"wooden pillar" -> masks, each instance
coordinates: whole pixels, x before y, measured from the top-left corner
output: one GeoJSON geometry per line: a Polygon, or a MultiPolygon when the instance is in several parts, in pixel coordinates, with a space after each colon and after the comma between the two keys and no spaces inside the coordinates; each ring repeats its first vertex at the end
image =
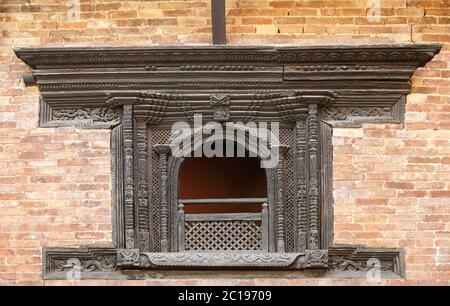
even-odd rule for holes
{"type": "Polygon", "coordinates": [[[306,156],[307,148],[306,117],[305,119],[297,122],[295,127],[296,149],[296,162],[295,160],[296,169],[295,173],[296,177],[297,221],[297,234],[296,249],[303,252],[307,247],[308,220],[307,193],[307,180],[306,171],[310,171],[306,168],[307,162],[306,156]]]}
{"type": "Polygon", "coordinates": [[[137,197],[138,203],[138,220],[137,218],[138,228],[139,248],[144,251],[150,251],[150,238],[149,207],[148,176],[147,167],[148,163],[147,140],[147,124],[144,118],[136,118],[136,138],[137,160],[137,167],[136,172],[137,176],[136,180],[138,183],[138,193],[137,197]]]}
{"type": "Polygon", "coordinates": [[[160,185],[160,204],[161,212],[160,216],[161,220],[161,252],[169,252],[169,214],[168,187],[168,165],[167,161],[170,150],[170,145],[156,144],[158,145],[154,145],[154,149],[157,154],[159,154],[160,185]]]}
{"type": "Polygon", "coordinates": [[[269,205],[265,202],[262,206],[261,220],[262,236],[262,249],[265,253],[269,251],[269,218],[268,211],[269,205]]]}
{"type": "Polygon", "coordinates": [[[125,229],[125,245],[127,249],[135,249],[135,218],[134,195],[134,186],[133,147],[133,106],[129,104],[123,106],[123,128],[124,150],[124,161],[125,159],[124,168],[124,185],[125,197],[124,201],[125,229]]]}
{"type": "Polygon", "coordinates": [[[178,208],[177,214],[178,238],[178,251],[183,252],[181,251],[185,251],[185,218],[184,205],[179,203],[178,208]]]}
{"type": "Polygon", "coordinates": [[[318,175],[318,148],[319,144],[318,141],[319,129],[317,112],[318,108],[317,104],[309,104],[308,122],[309,140],[309,190],[308,194],[309,198],[309,248],[314,250],[319,248],[319,203],[318,198],[319,194],[318,175]]]}
{"type": "Polygon", "coordinates": [[[284,155],[287,150],[286,146],[281,145],[278,147],[279,151],[279,159],[278,163],[276,167],[275,175],[276,183],[276,228],[277,248],[277,252],[285,252],[285,193],[284,170],[284,155]]]}

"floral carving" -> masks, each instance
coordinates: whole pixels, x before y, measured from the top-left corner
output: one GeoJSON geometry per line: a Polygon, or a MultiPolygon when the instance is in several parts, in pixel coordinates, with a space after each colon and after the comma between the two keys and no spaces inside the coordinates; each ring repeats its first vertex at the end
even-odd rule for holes
{"type": "MultiPolygon", "coordinates": [[[[369,271],[372,267],[370,259],[365,258],[359,259],[355,259],[348,256],[338,256],[330,258],[329,267],[331,269],[339,271],[369,271]]],[[[394,269],[392,261],[388,262],[389,261],[381,261],[381,266],[379,267],[381,271],[393,271],[394,269]]]]}
{"type": "Polygon", "coordinates": [[[383,107],[361,107],[357,106],[347,107],[340,107],[330,107],[322,109],[322,118],[326,120],[347,120],[353,117],[378,117],[382,118],[390,116],[391,106],[383,107]]]}
{"type": "Polygon", "coordinates": [[[139,264],[139,250],[137,249],[122,249],[117,251],[117,262],[118,266],[138,266],[139,264]]]}
{"type": "Polygon", "coordinates": [[[229,120],[230,118],[230,97],[229,95],[221,94],[212,94],[210,97],[210,105],[212,106],[214,113],[214,120],[221,121],[229,120]]]}
{"type": "Polygon", "coordinates": [[[304,253],[252,253],[210,252],[208,253],[142,253],[147,258],[140,262],[146,262],[148,268],[167,267],[214,267],[218,268],[223,267],[264,267],[268,268],[272,267],[285,268],[294,267],[301,268],[306,266],[305,262],[306,258],[304,253]]]}
{"type": "Polygon", "coordinates": [[[62,109],[54,109],[52,113],[52,121],[85,121],[91,123],[114,123],[118,124],[120,121],[120,115],[112,109],[106,108],[66,108],[62,109]]]}
{"type": "Polygon", "coordinates": [[[77,270],[81,272],[105,272],[112,271],[116,270],[117,266],[116,257],[114,256],[97,256],[92,259],[70,258],[66,260],[54,260],[54,267],[55,272],[64,272],[69,271],[73,269],[77,270]]]}

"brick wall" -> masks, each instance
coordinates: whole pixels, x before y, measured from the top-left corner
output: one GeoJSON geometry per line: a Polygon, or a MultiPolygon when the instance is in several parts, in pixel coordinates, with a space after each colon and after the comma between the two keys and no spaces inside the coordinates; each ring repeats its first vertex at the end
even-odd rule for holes
{"type": "MultiPolygon", "coordinates": [[[[366,0],[246,1],[227,0],[229,44],[356,44],[379,43],[445,43],[443,51],[413,77],[413,93],[408,96],[405,127],[388,124],[365,124],[362,128],[334,129],[335,242],[340,243],[365,244],[374,247],[402,247],[406,248],[407,280],[383,281],[383,284],[450,284],[450,0],[382,0],[381,18],[379,22],[368,22],[366,0]]],[[[13,55],[12,48],[20,46],[150,45],[159,44],[207,44],[211,41],[210,1],[141,1],[81,0],[81,21],[68,21],[66,0],[0,0],[0,284],[61,284],[61,282],[42,282],[41,275],[41,246],[75,246],[94,243],[109,243],[111,239],[111,217],[109,131],[68,128],[38,128],[39,93],[35,87],[24,87],[21,77],[28,68],[13,55]]],[[[364,280],[300,279],[250,279],[246,280],[193,278],[127,282],[129,284],[364,284],[364,280]]],[[[116,281],[84,281],[83,284],[120,284],[116,281]]]]}

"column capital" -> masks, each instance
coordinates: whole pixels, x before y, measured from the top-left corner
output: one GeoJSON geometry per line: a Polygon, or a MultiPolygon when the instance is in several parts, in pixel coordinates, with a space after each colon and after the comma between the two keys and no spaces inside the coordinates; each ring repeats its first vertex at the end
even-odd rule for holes
{"type": "Polygon", "coordinates": [[[279,145],[275,145],[271,146],[271,149],[278,149],[279,152],[281,157],[284,157],[287,152],[289,148],[289,146],[281,144],[279,145]]]}
{"type": "Polygon", "coordinates": [[[171,148],[170,145],[166,144],[157,144],[153,145],[153,148],[156,153],[160,155],[166,155],[170,152],[171,148]]]}

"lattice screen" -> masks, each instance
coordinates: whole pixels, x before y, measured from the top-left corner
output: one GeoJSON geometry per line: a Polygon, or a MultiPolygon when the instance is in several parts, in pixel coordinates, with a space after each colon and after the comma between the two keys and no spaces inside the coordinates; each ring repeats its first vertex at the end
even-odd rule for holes
{"type": "Polygon", "coordinates": [[[294,191],[294,177],[293,168],[294,170],[293,151],[294,137],[292,129],[280,129],[280,142],[283,144],[288,146],[288,150],[285,155],[285,187],[286,187],[285,191],[286,195],[285,210],[286,232],[285,234],[286,252],[294,252],[294,234],[295,230],[294,225],[295,216],[294,203],[294,196],[293,198],[294,191]]]}
{"type": "Polygon", "coordinates": [[[204,251],[233,250],[262,250],[262,230],[260,221],[191,221],[185,223],[185,249],[188,250],[204,251]]]}

